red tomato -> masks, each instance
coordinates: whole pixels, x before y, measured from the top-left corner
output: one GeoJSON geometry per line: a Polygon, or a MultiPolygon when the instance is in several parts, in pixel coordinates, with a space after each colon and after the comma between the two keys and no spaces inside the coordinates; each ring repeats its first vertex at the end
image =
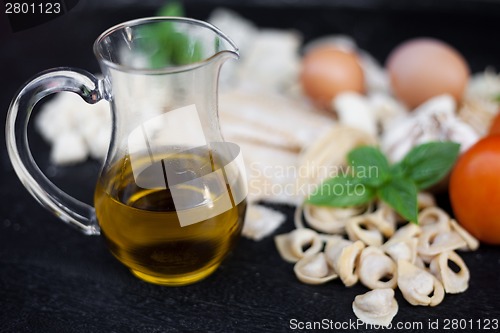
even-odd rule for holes
{"type": "Polygon", "coordinates": [[[493,120],[493,121],[490,127],[488,135],[496,135],[500,134],[500,113],[499,111],[493,120]]]}
{"type": "Polygon", "coordinates": [[[449,187],[450,198],[454,214],[458,222],[468,231],[482,242],[492,244],[500,244],[500,135],[486,137],[480,140],[460,157],[452,172],[449,187]]]}

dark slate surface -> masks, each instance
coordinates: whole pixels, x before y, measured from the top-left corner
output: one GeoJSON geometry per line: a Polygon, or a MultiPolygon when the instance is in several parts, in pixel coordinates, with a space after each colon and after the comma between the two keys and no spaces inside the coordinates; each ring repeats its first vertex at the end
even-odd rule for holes
{"type": "MultiPolygon", "coordinates": [[[[108,253],[101,238],[84,236],[61,223],[32,199],[17,179],[8,160],[2,134],[0,162],[0,332],[102,332],[251,331],[288,331],[292,319],[303,321],[328,321],[348,324],[356,319],[351,310],[351,302],[356,295],[367,291],[361,284],[347,289],[338,280],[324,286],[310,286],[299,283],[294,276],[291,266],[279,258],[271,238],[258,242],[242,239],[234,252],[212,276],[197,284],[179,288],[168,288],[145,283],[135,278],[108,253]]],[[[475,72],[490,64],[500,68],[500,46],[494,25],[500,15],[500,9],[488,2],[487,11],[473,11],[471,16],[467,10],[439,11],[398,8],[342,6],[316,7],[306,10],[296,7],[250,7],[246,1],[232,7],[263,26],[292,27],[304,32],[306,39],[329,33],[340,32],[354,36],[361,45],[383,61],[392,47],[406,38],[418,35],[429,35],[445,39],[464,52],[475,72]]],[[[82,2],[70,13],[39,27],[9,35],[0,41],[0,119],[3,124],[8,103],[21,84],[37,72],[54,66],[75,66],[97,73],[98,67],[92,55],[91,45],[96,36],[107,27],[125,20],[154,14],[152,9],[127,6],[96,11],[95,6],[87,6],[82,2]]],[[[430,331],[429,323],[439,321],[439,327],[444,329],[445,319],[471,320],[475,331],[489,320],[500,320],[500,248],[483,246],[479,251],[462,255],[472,274],[469,290],[463,294],[446,296],[442,304],[435,308],[409,306],[398,294],[400,310],[393,323],[422,323],[423,329],[394,330],[398,332],[430,331]]],[[[95,161],[69,168],[60,168],[49,165],[47,147],[37,135],[30,135],[32,150],[42,170],[64,189],[89,202],[99,166],[95,161]]],[[[211,9],[211,5],[196,1],[188,1],[188,15],[204,19],[211,9]]],[[[278,232],[292,230],[292,207],[276,206],[290,217],[278,232]]],[[[378,330],[358,327],[359,331],[374,332],[378,330]]],[[[358,332],[351,326],[341,331],[358,332]]]]}

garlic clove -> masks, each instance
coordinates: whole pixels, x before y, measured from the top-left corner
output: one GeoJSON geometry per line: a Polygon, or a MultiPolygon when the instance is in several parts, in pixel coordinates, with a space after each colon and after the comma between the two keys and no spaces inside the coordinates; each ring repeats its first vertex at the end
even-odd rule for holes
{"type": "Polygon", "coordinates": [[[385,131],[381,141],[382,150],[387,153],[389,160],[393,162],[399,161],[408,153],[410,149],[419,144],[431,141],[454,141],[461,144],[461,151],[464,151],[479,139],[478,135],[471,126],[460,119],[455,114],[456,104],[452,96],[448,95],[441,95],[432,98],[418,107],[412,112],[398,121],[394,121],[389,128],[385,131]]]}
{"type": "Polygon", "coordinates": [[[393,97],[387,94],[375,92],[368,95],[369,102],[375,114],[378,121],[384,130],[390,127],[393,122],[402,117],[408,114],[408,110],[405,106],[393,97]]]}

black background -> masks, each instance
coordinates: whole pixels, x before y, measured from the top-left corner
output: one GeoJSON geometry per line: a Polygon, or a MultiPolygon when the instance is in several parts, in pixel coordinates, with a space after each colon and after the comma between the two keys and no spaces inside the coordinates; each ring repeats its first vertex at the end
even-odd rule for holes
{"type": "MultiPolygon", "coordinates": [[[[60,222],[36,203],[18,181],[8,159],[3,134],[0,139],[0,332],[155,332],[178,331],[288,331],[290,320],[309,321],[327,319],[336,322],[355,321],[350,305],[355,296],[368,290],[359,284],[348,289],[338,280],[322,286],[308,286],[297,281],[290,265],[280,260],[271,237],[257,243],[243,238],[234,252],[212,276],[195,285],[177,288],[162,287],[145,283],[135,278],[110,255],[100,237],[86,237],[60,222]]],[[[263,27],[292,28],[302,32],[306,41],[326,34],[341,33],[354,37],[361,47],[367,50],[383,63],[391,49],[405,39],[417,36],[432,36],[445,40],[463,53],[474,73],[490,66],[500,68],[500,44],[498,40],[500,4],[495,1],[318,1],[243,1],[185,1],[188,16],[205,20],[214,7],[221,5],[231,8],[263,27]]],[[[3,25],[0,43],[0,120],[3,125],[10,100],[23,83],[38,72],[55,66],[70,66],[100,72],[92,51],[92,43],[99,34],[107,28],[122,21],[155,14],[162,1],[82,1],[66,14],[42,25],[15,33],[3,25]]],[[[470,288],[463,294],[446,296],[442,304],[434,308],[409,306],[397,292],[400,309],[393,322],[422,322],[425,332],[429,322],[439,320],[441,329],[445,319],[473,319],[477,329],[477,320],[500,319],[500,248],[483,246],[477,252],[462,254],[471,272],[470,288]]],[[[73,195],[90,202],[99,167],[99,162],[90,161],[84,165],[62,168],[49,165],[48,146],[35,134],[29,137],[33,153],[40,167],[54,182],[73,195]]],[[[293,228],[291,206],[274,206],[290,217],[278,232],[285,232],[293,228]]],[[[446,205],[446,195],[439,199],[446,205]]]]}

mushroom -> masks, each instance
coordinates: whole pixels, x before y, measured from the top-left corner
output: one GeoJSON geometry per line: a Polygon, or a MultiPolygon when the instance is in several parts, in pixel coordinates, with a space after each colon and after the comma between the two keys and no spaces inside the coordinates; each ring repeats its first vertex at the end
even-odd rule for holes
{"type": "Polygon", "coordinates": [[[337,94],[332,101],[332,108],[336,111],[340,124],[359,129],[374,136],[377,136],[377,123],[374,112],[367,97],[358,93],[352,91],[348,91],[337,94]]]}
{"type": "Polygon", "coordinates": [[[397,263],[398,268],[397,275],[397,280],[398,286],[402,293],[404,298],[412,305],[435,306],[442,302],[444,295],[443,285],[435,276],[421,268],[418,267],[405,260],[399,260],[397,263]]]}
{"type": "Polygon", "coordinates": [[[323,243],[317,233],[313,230],[304,228],[305,229],[296,229],[289,233],[275,236],[274,240],[281,257],[288,262],[294,263],[309,254],[314,254],[320,252],[323,246],[323,243]]]}
{"type": "Polygon", "coordinates": [[[338,276],[334,271],[332,267],[328,266],[325,256],[323,252],[319,252],[314,254],[305,256],[296,263],[294,267],[294,271],[298,279],[303,282],[307,284],[322,284],[334,279],[338,277],[338,276]]]}
{"type": "Polygon", "coordinates": [[[338,274],[344,285],[348,287],[354,285],[358,280],[356,264],[359,255],[365,246],[362,241],[353,242],[339,237],[332,237],[327,243],[325,250],[326,261],[333,267],[335,272],[338,274]]]}
{"type": "Polygon", "coordinates": [[[372,290],[364,294],[356,296],[352,304],[353,311],[357,318],[370,325],[389,326],[392,320],[398,311],[398,305],[394,295],[394,290],[390,288],[386,288],[382,289],[378,289],[372,290]]]}
{"type": "Polygon", "coordinates": [[[470,275],[469,271],[465,263],[459,255],[453,251],[449,251],[441,253],[430,262],[430,270],[442,283],[447,294],[448,293],[460,293],[464,291],[468,288],[468,283],[470,275]],[[449,266],[450,261],[456,264],[460,270],[458,272],[454,272],[449,266]]]}
{"type": "Polygon", "coordinates": [[[355,241],[360,240],[364,243],[368,245],[380,246],[383,242],[383,237],[381,232],[377,227],[380,223],[379,219],[370,214],[366,214],[354,217],[349,220],[346,225],[346,232],[350,240],[355,241]]]}
{"type": "Polygon", "coordinates": [[[396,274],[397,270],[395,262],[389,257],[379,248],[372,246],[368,246],[361,253],[358,266],[358,275],[361,282],[366,286],[371,289],[396,288],[397,284],[397,279],[396,274]]]}

